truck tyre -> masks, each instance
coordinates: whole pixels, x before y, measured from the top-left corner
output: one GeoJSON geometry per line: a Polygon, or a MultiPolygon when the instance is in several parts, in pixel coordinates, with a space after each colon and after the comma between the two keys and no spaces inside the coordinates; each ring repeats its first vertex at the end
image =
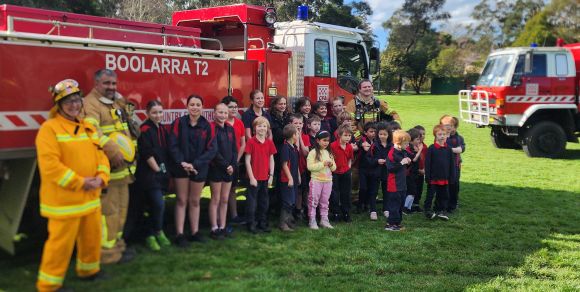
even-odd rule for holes
{"type": "Polygon", "coordinates": [[[522,147],[515,140],[515,138],[510,137],[506,135],[498,128],[492,128],[490,135],[490,136],[492,143],[496,148],[501,149],[519,149],[522,147]]]}
{"type": "Polygon", "coordinates": [[[556,158],[561,157],[565,150],[566,142],[566,136],[564,131],[561,126],[554,122],[550,121],[543,121],[532,126],[526,131],[524,139],[523,148],[524,152],[530,157],[535,157],[556,158]]]}

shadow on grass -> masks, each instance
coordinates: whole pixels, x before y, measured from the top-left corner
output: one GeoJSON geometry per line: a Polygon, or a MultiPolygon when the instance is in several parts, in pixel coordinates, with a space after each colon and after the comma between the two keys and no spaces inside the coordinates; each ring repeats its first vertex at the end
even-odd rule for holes
{"type": "MultiPolygon", "coordinates": [[[[269,235],[251,236],[244,232],[237,233],[235,239],[196,245],[186,250],[171,248],[160,253],[151,253],[141,248],[139,258],[125,265],[105,267],[114,277],[107,281],[89,284],[76,281],[73,270],[69,270],[67,284],[79,290],[93,291],[108,290],[122,290],[145,291],[154,287],[180,291],[228,289],[341,290],[367,289],[394,290],[462,290],[492,283],[499,277],[510,277],[511,271],[525,264],[529,256],[545,248],[547,243],[555,234],[566,236],[580,233],[580,193],[501,186],[477,183],[463,183],[459,211],[452,216],[449,222],[427,220],[422,214],[412,214],[404,218],[405,232],[389,233],[382,229],[384,221],[371,222],[366,215],[355,215],[353,224],[337,223],[335,229],[313,231],[303,228],[291,234],[285,234],[275,231],[269,235]]],[[[0,260],[0,289],[11,291],[29,291],[33,289],[39,260],[40,242],[34,252],[14,258],[2,256],[0,260]]],[[[578,244],[578,237],[573,237],[569,244],[578,244]]]]}
{"type": "Polygon", "coordinates": [[[560,159],[569,160],[580,160],[580,150],[574,149],[567,149],[564,153],[562,158],[560,159]]]}

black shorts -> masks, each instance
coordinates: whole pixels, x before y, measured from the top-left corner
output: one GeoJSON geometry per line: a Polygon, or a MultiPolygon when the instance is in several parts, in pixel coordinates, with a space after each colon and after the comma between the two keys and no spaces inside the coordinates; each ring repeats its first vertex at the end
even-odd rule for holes
{"type": "MultiPolygon", "coordinates": [[[[209,169],[208,176],[208,180],[211,182],[232,182],[234,178],[234,174],[231,175],[227,174],[227,172],[223,170],[213,167],[212,166],[210,171],[209,169]]],[[[236,172],[236,167],[234,167],[234,173],[236,172]]]]}
{"type": "Polygon", "coordinates": [[[207,166],[197,169],[198,173],[196,174],[192,174],[194,173],[189,174],[179,165],[174,165],[171,171],[173,177],[176,178],[189,178],[191,182],[192,181],[197,182],[205,182],[207,178],[208,172],[208,168],[207,166]]]}

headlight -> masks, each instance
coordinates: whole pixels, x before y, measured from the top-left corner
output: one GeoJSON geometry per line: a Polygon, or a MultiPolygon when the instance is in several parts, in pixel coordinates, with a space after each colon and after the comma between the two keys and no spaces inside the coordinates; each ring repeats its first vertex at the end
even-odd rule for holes
{"type": "Polygon", "coordinates": [[[270,7],[266,9],[266,13],[264,17],[265,22],[270,26],[271,26],[276,22],[277,18],[276,14],[275,9],[270,7]]]}

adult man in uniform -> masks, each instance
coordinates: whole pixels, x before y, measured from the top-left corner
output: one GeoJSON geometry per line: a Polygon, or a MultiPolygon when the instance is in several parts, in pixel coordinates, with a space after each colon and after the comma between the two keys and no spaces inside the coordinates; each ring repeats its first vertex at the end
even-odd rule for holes
{"type": "Polygon", "coordinates": [[[373,86],[371,80],[365,79],[358,84],[358,93],[346,106],[345,110],[352,114],[361,133],[366,122],[395,121],[401,125],[401,121],[397,112],[390,108],[387,102],[383,100],[378,100],[374,95],[373,86]]]}
{"type": "MultiPolygon", "coordinates": [[[[128,185],[133,181],[133,175],[135,166],[130,163],[133,161],[126,161],[118,144],[110,140],[103,147],[111,165],[111,177],[109,185],[102,195],[102,217],[101,263],[107,264],[130,261],[135,255],[133,250],[126,250],[126,245],[121,236],[126,219],[129,197],[128,185]]],[[[131,137],[127,121],[127,114],[123,106],[124,102],[116,99],[117,77],[115,72],[107,69],[102,69],[95,72],[94,79],[95,85],[93,89],[84,99],[84,106],[85,120],[93,125],[102,134],[108,136],[117,133],[131,137]]]]}
{"type": "MultiPolygon", "coordinates": [[[[358,94],[346,105],[345,110],[354,116],[354,118],[359,131],[359,135],[363,134],[364,124],[368,122],[378,122],[382,121],[386,122],[395,121],[401,125],[400,118],[396,111],[390,109],[386,101],[377,99],[374,95],[373,86],[371,81],[367,79],[363,79],[358,86],[358,94]]],[[[353,189],[352,191],[353,197],[358,197],[359,188],[358,165],[352,168],[352,183],[353,189]]]]}

